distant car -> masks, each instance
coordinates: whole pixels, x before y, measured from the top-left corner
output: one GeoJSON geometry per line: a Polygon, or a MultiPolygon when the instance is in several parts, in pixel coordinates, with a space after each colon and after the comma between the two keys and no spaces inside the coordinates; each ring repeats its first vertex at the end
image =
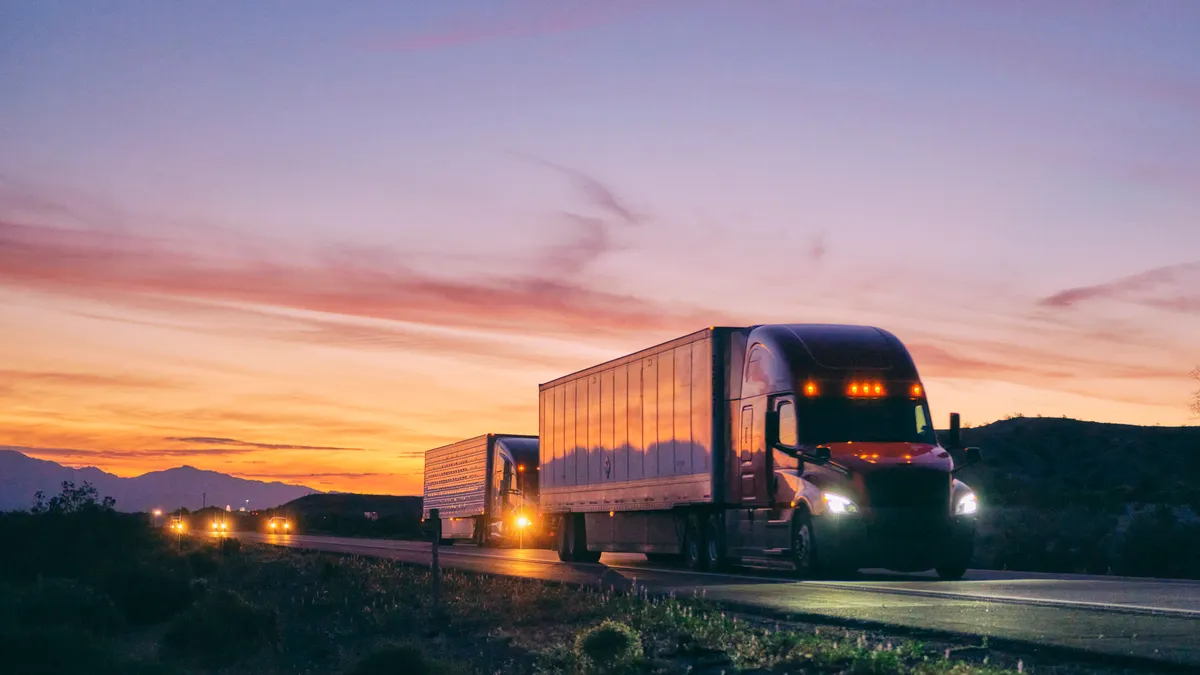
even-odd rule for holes
{"type": "Polygon", "coordinates": [[[276,517],[269,518],[267,525],[270,532],[290,532],[291,528],[291,524],[286,517],[276,517]]]}
{"type": "Polygon", "coordinates": [[[180,517],[176,517],[171,519],[168,525],[168,529],[172,532],[183,532],[186,528],[184,521],[180,517]]]}
{"type": "Polygon", "coordinates": [[[216,520],[212,521],[211,526],[212,532],[222,532],[230,530],[228,522],[222,519],[223,520],[216,520]]]}

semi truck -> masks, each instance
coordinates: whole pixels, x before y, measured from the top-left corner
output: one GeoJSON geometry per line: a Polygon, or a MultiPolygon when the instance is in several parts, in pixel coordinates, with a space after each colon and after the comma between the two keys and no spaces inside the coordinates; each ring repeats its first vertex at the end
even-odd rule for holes
{"type": "Polygon", "coordinates": [[[431,509],[439,509],[442,542],[468,541],[482,547],[506,545],[538,545],[547,534],[538,515],[538,438],[534,436],[490,433],[428,450],[425,455],[423,507],[423,520],[431,519],[431,509]]]}
{"type": "Polygon", "coordinates": [[[909,351],[893,333],[867,325],[772,324],[743,327],[711,327],[539,385],[540,511],[552,524],[559,559],[570,562],[597,562],[602,552],[642,552],[653,560],[682,560],[693,570],[718,570],[739,561],[760,560],[789,563],[802,576],[839,575],[865,567],[911,572],[934,569],[941,578],[960,579],[971,561],[979,502],[973,490],[954,475],[980,458],[978,448],[961,448],[959,415],[952,413],[943,439],[935,431],[924,387],[909,351]]]}

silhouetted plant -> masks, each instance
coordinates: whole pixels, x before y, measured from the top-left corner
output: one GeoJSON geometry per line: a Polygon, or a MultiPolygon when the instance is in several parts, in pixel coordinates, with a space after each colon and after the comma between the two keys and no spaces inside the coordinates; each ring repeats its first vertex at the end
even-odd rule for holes
{"type": "Polygon", "coordinates": [[[0,624],[20,627],[25,630],[42,630],[65,629],[76,630],[99,636],[112,636],[123,628],[123,618],[110,598],[77,581],[48,579],[37,585],[15,591],[7,602],[0,603],[0,624]]]}
{"type": "Polygon", "coordinates": [[[176,619],[164,635],[162,641],[163,654],[174,658],[195,661],[206,667],[224,667],[278,644],[279,637],[277,617],[273,611],[254,605],[232,591],[219,589],[208,593],[204,600],[176,619]]]}
{"type": "Polygon", "coordinates": [[[446,675],[466,671],[455,664],[432,660],[420,645],[409,642],[384,645],[366,656],[347,672],[347,675],[391,675],[402,672],[406,675],[446,675]]]}
{"type": "Polygon", "coordinates": [[[187,574],[180,570],[156,565],[128,566],[115,570],[103,579],[102,586],[115,603],[129,623],[136,625],[150,625],[168,620],[192,604],[196,597],[196,590],[187,574]]]}
{"type": "Polygon", "coordinates": [[[88,509],[100,508],[106,510],[111,510],[115,507],[116,499],[106,495],[101,501],[97,502],[98,492],[88,481],[77,487],[73,481],[63,481],[61,485],[62,491],[47,501],[44,492],[38,490],[35,494],[34,504],[31,510],[34,514],[51,513],[75,513],[88,509]]]}
{"type": "MultiPolygon", "coordinates": [[[[1193,400],[1190,405],[1192,411],[1196,416],[1200,417],[1200,388],[1193,393],[1193,400]]],[[[1200,382],[1200,366],[1197,366],[1191,373],[1191,377],[1199,382],[1200,382]]]]}

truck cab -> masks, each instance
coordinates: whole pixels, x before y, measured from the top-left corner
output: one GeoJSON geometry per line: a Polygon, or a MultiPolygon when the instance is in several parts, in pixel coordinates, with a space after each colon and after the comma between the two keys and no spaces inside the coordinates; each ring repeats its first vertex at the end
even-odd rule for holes
{"type": "Polygon", "coordinates": [[[479,543],[485,546],[497,543],[520,545],[537,541],[542,527],[538,506],[539,449],[537,438],[515,437],[499,437],[495,443],[495,460],[492,467],[490,497],[492,501],[489,510],[490,515],[486,530],[487,538],[479,543]]]}
{"type": "Polygon", "coordinates": [[[959,450],[957,415],[951,415],[951,433],[943,440],[935,432],[925,390],[906,347],[891,333],[870,326],[793,325],[756,326],[745,335],[742,363],[730,368],[730,437],[727,476],[724,554],[732,558],[787,557],[805,575],[846,572],[870,566],[902,571],[936,570],[941,578],[961,579],[971,559],[979,503],[973,491],[953,474],[978,459],[978,449],[963,449],[963,462],[957,465],[949,450],[959,450]]]}

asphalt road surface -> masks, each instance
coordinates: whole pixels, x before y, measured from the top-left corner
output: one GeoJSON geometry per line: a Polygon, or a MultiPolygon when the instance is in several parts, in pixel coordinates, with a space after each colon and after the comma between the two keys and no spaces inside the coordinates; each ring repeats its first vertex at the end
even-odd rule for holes
{"type": "MultiPolygon", "coordinates": [[[[627,589],[636,585],[654,593],[694,594],[750,611],[812,620],[859,621],[913,629],[989,637],[993,639],[1194,666],[1200,670],[1200,582],[972,570],[963,581],[946,582],[929,575],[905,575],[867,571],[850,581],[798,581],[779,571],[746,568],[730,574],[696,573],[649,564],[641,554],[604,554],[599,564],[568,564],[559,562],[554,552],[545,550],[481,549],[460,544],[439,549],[443,567],[478,572],[627,589]]],[[[250,541],[308,549],[388,558],[413,563],[430,563],[430,544],[420,542],[238,532],[232,535],[250,541]]]]}

